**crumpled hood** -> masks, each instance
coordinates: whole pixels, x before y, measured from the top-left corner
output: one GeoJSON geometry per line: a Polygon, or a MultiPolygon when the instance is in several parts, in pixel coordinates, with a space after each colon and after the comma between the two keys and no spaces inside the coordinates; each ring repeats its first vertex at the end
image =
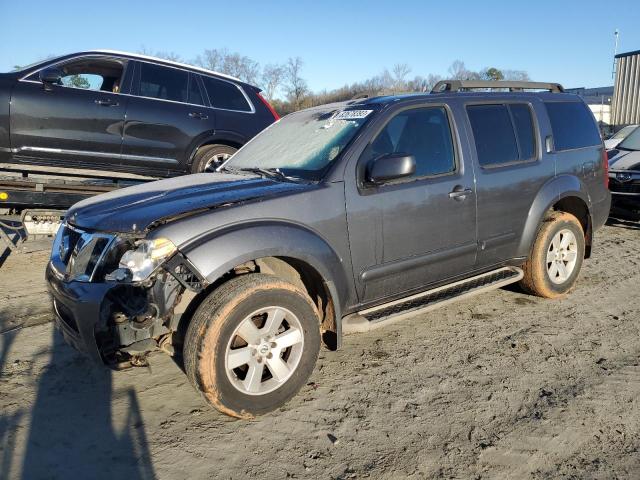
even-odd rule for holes
{"type": "Polygon", "coordinates": [[[616,155],[609,160],[609,166],[610,170],[633,170],[640,171],[640,151],[634,151],[620,150],[616,155]]]}
{"type": "Polygon", "coordinates": [[[142,232],[155,222],[161,222],[213,208],[248,201],[255,201],[296,192],[312,187],[307,184],[277,181],[255,176],[236,175],[221,173],[203,173],[156,181],[117,190],[90,198],[77,203],[68,211],[67,218],[70,223],[82,229],[126,233],[142,232]]]}

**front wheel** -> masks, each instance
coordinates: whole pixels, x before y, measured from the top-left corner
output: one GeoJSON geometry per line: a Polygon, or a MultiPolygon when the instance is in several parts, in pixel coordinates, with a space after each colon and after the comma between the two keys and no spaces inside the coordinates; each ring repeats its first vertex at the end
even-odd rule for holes
{"type": "Polygon", "coordinates": [[[184,360],[186,373],[194,385],[215,408],[228,415],[241,418],[250,418],[276,409],[293,397],[306,382],[313,371],[320,349],[320,331],[317,311],[307,294],[296,286],[276,277],[260,274],[249,274],[232,279],[211,293],[197,309],[187,331],[184,348],[184,360]]]}
{"type": "Polygon", "coordinates": [[[532,294],[548,298],[555,298],[566,294],[574,285],[581,268],[585,251],[585,240],[582,226],[576,217],[566,212],[554,212],[543,221],[534,243],[531,254],[523,266],[524,276],[520,283],[521,287],[526,291],[532,294]]]}

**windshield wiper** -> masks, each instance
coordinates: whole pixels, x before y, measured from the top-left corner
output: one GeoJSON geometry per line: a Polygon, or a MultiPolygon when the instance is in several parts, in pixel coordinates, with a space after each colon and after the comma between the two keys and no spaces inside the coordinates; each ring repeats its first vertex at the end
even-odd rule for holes
{"type": "Polygon", "coordinates": [[[255,173],[266,177],[273,178],[278,178],[287,181],[295,181],[300,179],[299,177],[295,177],[284,174],[279,168],[271,168],[249,167],[245,167],[238,170],[255,173]]]}
{"type": "Polygon", "coordinates": [[[244,168],[234,168],[225,166],[220,169],[220,171],[227,172],[232,174],[241,175],[246,175],[250,173],[259,173],[259,172],[244,168]]]}

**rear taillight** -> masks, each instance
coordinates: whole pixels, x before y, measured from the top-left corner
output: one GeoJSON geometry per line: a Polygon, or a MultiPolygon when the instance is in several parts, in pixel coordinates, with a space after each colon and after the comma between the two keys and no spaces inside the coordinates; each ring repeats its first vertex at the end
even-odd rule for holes
{"type": "Polygon", "coordinates": [[[602,154],[603,169],[604,175],[604,183],[606,188],[608,189],[609,187],[609,165],[608,156],[606,151],[603,147],[602,154]]]}
{"type": "Polygon", "coordinates": [[[263,96],[258,92],[257,95],[258,97],[269,110],[272,114],[274,118],[276,121],[280,119],[280,117],[276,111],[275,110],[263,96]]]}

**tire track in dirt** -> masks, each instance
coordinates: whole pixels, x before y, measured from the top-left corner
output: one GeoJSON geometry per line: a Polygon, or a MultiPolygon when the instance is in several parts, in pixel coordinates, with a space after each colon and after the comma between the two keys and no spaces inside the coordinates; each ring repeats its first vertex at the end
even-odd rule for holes
{"type": "Polygon", "coordinates": [[[621,467],[612,465],[610,457],[638,452],[640,441],[636,435],[640,427],[637,417],[629,425],[620,408],[616,408],[620,403],[631,404],[636,408],[640,405],[640,367],[638,363],[639,356],[628,358],[628,364],[607,375],[601,383],[591,386],[572,399],[567,399],[569,404],[551,408],[544,415],[544,420],[535,422],[531,421],[521,424],[493,446],[480,453],[479,464],[485,468],[492,467],[492,478],[557,478],[563,469],[569,476],[580,468],[584,479],[584,466],[590,463],[589,474],[606,478],[615,478],[623,475],[627,478],[640,478],[640,458],[632,459],[621,467]],[[594,459],[587,458],[591,452],[596,454],[594,459]],[[603,448],[608,442],[609,448],[603,448]]]}

